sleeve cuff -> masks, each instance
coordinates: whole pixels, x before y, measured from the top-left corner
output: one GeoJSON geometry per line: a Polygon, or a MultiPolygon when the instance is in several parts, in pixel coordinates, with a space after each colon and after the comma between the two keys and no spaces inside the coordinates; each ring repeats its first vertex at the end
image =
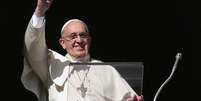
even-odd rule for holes
{"type": "Polygon", "coordinates": [[[45,16],[44,18],[44,16],[40,17],[39,17],[34,14],[32,17],[32,23],[33,27],[37,28],[41,28],[43,25],[45,16]]]}

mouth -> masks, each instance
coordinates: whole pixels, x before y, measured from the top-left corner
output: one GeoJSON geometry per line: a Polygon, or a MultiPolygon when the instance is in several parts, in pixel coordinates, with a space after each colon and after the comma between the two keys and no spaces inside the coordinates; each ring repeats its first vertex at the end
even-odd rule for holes
{"type": "Polygon", "coordinates": [[[84,48],[83,47],[79,45],[75,45],[73,48],[80,51],[84,50],[84,48]]]}

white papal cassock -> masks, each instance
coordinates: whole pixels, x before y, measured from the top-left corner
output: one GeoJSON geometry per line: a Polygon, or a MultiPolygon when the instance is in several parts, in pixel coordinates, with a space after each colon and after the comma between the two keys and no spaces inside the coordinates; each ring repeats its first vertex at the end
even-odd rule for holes
{"type": "Polygon", "coordinates": [[[24,69],[21,78],[21,80],[25,88],[29,90],[34,93],[37,97],[39,101],[123,101],[130,96],[137,95],[134,91],[128,84],[120,75],[114,67],[107,65],[99,65],[101,66],[93,65],[76,65],[78,66],[69,65],[70,62],[89,62],[87,63],[101,62],[101,61],[90,58],[90,55],[88,55],[82,59],[78,61],[74,61],[69,54],[64,56],[52,50],[48,49],[45,40],[45,20],[40,20],[40,18],[33,18],[37,16],[33,16],[28,25],[25,36],[24,61],[24,69]],[[42,25],[38,27],[33,26],[33,19],[37,19],[42,25]]]}

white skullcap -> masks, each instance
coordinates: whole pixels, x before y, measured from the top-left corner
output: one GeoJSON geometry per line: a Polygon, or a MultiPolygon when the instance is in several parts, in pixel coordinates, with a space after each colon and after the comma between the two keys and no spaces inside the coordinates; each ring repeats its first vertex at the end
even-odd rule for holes
{"type": "Polygon", "coordinates": [[[61,36],[63,33],[64,28],[72,22],[78,21],[82,23],[84,26],[86,31],[89,32],[87,25],[81,20],[77,19],[70,19],[72,20],[68,20],[63,26],[61,30],[61,36]]]}

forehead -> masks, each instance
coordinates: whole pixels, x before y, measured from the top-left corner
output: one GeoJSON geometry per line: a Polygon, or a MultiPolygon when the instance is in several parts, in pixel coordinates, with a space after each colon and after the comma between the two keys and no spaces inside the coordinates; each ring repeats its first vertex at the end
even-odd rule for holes
{"type": "Polygon", "coordinates": [[[73,21],[71,22],[65,26],[63,30],[65,34],[76,33],[82,32],[86,32],[86,28],[85,30],[86,27],[84,23],[80,21],[73,21]]]}

